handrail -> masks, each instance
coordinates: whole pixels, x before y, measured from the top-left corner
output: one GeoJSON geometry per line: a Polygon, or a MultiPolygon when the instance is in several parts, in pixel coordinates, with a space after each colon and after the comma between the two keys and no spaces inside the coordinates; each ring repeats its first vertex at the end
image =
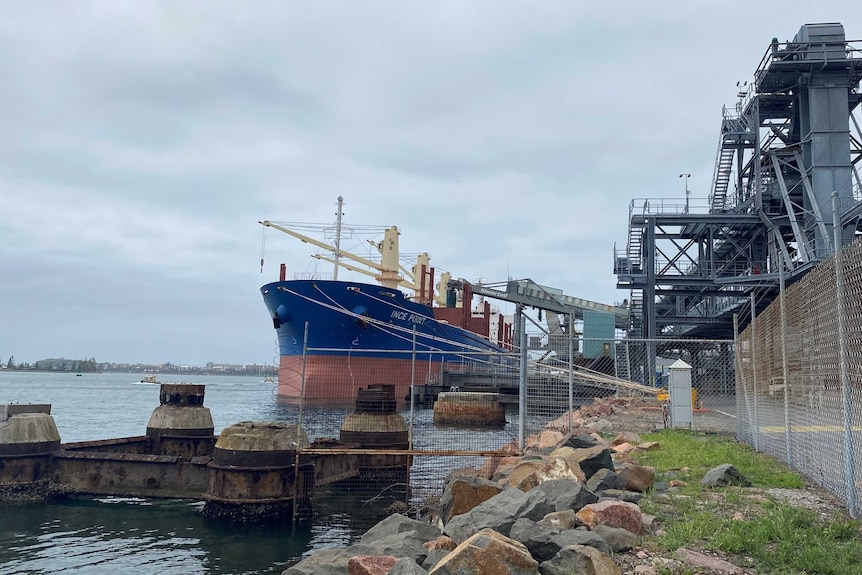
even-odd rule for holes
{"type": "Polygon", "coordinates": [[[772,42],[765,52],[755,72],[765,71],[774,61],[795,61],[816,62],[837,61],[841,59],[826,57],[829,51],[834,52],[836,47],[841,47],[845,54],[844,60],[862,58],[862,47],[854,47],[853,43],[862,43],[862,40],[848,40],[844,41],[804,42],[772,42]],[[796,58],[800,55],[804,55],[804,58],[796,58]]]}

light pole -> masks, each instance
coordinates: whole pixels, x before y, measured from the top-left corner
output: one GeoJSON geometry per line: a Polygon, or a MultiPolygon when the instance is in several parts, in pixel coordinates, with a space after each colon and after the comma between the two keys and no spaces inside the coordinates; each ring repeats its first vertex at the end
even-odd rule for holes
{"type": "Polygon", "coordinates": [[[685,178],[684,183],[685,181],[685,208],[684,213],[689,213],[689,200],[690,192],[688,186],[688,180],[692,175],[689,173],[683,173],[678,176],[681,178],[685,178]]]}

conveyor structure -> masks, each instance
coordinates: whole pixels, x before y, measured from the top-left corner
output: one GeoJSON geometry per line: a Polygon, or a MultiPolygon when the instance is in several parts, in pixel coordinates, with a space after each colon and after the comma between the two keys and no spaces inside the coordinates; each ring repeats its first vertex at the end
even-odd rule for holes
{"type": "Polygon", "coordinates": [[[862,145],[858,108],[862,97],[859,84],[862,74],[862,42],[847,41],[840,23],[804,24],[791,42],[773,39],[756,69],[752,82],[740,82],[736,106],[723,109],[712,186],[706,206],[686,201],[635,199],[630,204],[626,246],[615,250],[614,268],[618,288],[631,291],[625,328],[630,339],[683,338],[732,338],[732,314],[739,312],[740,329],[749,321],[751,300],[761,309],[776,297],[781,274],[789,284],[834,253],[832,194],[837,192],[842,245],[849,243],[860,228],[862,188],[859,173],[862,145]]]}

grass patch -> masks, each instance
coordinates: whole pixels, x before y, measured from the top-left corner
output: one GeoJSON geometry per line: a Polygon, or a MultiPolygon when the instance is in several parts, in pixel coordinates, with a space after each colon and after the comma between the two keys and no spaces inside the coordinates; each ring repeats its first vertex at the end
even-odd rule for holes
{"type": "Polygon", "coordinates": [[[661,449],[637,454],[639,463],[656,467],[658,482],[679,478],[683,483],[668,492],[649,492],[640,503],[644,511],[656,515],[663,534],[646,536],[644,546],[669,551],[682,547],[720,551],[731,556],[735,564],[754,569],[760,574],[803,575],[862,575],[862,542],[859,523],[842,517],[825,519],[812,510],[794,507],[786,503],[777,503],[761,491],[767,487],[800,488],[806,486],[803,478],[773,458],[759,454],[749,447],[726,437],[686,431],[667,430],[657,433],[641,435],[645,441],[659,441],[661,449]],[[735,487],[707,489],[700,485],[700,480],[708,469],[724,463],[732,463],[754,485],[754,489],[735,487]]]}
{"type": "Polygon", "coordinates": [[[653,466],[662,471],[690,468],[702,476],[705,471],[724,463],[731,463],[756,487],[802,488],[806,484],[800,475],[788,469],[785,465],[774,459],[756,452],[748,445],[739,443],[727,437],[696,432],[673,430],[664,430],[660,432],[640,435],[644,441],[658,441],[662,449],[638,454],[640,464],[653,466]]]}

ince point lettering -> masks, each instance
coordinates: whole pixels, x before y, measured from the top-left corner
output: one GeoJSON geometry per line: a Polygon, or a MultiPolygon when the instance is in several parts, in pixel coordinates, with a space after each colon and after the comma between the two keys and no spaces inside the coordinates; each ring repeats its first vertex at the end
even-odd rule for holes
{"type": "Polygon", "coordinates": [[[390,314],[390,319],[397,319],[397,320],[409,322],[420,325],[424,323],[427,318],[426,316],[419,315],[404,311],[395,310],[390,314]]]}

